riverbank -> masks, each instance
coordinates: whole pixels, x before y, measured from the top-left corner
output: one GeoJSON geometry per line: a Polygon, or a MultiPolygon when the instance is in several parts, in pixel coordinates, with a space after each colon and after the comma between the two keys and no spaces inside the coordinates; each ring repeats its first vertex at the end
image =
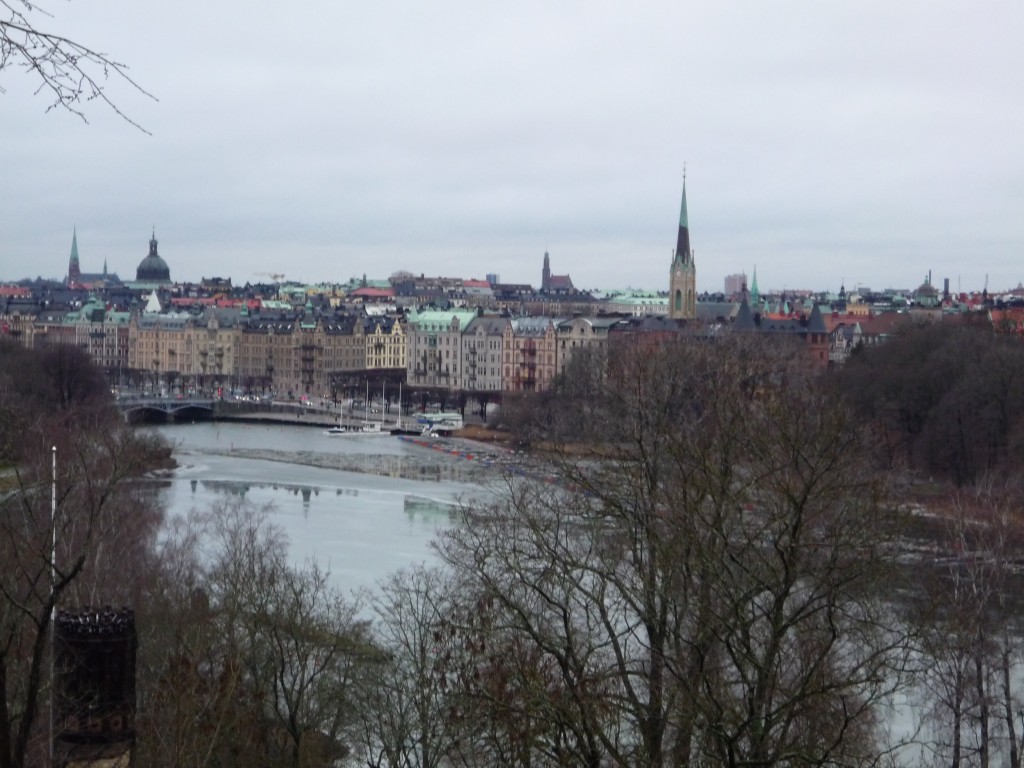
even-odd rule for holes
{"type": "Polygon", "coordinates": [[[213,420],[219,422],[259,424],[300,425],[313,427],[330,428],[338,425],[339,420],[336,415],[323,412],[297,410],[293,413],[287,412],[259,412],[218,414],[213,420]]]}
{"type": "MultiPolygon", "coordinates": [[[[327,429],[339,425],[339,419],[337,415],[327,412],[297,409],[293,412],[259,412],[218,414],[213,421],[240,423],[263,424],[300,425],[327,429]]],[[[468,424],[461,429],[451,433],[451,437],[476,441],[508,449],[514,447],[514,438],[510,433],[492,429],[483,424],[468,424]]],[[[361,426],[364,421],[351,418],[341,418],[340,423],[346,426],[361,426]]],[[[382,431],[386,431],[393,425],[382,419],[370,419],[370,423],[380,423],[382,431]]],[[[415,413],[405,419],[414,423],[415,413]]]]}

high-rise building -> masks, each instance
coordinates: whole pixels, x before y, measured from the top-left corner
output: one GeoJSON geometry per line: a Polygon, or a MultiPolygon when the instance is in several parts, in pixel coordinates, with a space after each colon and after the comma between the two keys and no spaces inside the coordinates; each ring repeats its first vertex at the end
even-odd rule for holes
{"type": "Polygon", "coordinates": [[[746,286],[747,281],[745,273],[735,273],[725,277],[724,282],[724,293],[726,297],[736,296],[740,294],[746,286]]]}

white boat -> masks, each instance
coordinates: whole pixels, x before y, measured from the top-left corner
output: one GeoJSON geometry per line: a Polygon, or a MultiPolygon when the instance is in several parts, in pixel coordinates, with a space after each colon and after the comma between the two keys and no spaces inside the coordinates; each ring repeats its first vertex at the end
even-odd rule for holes
{"type": "Polygon", "coordinates": [[[458,412],[448,412],[446,413],[424,413],[419,415],[417,420],[419,424],[424,425],[425,431],[449,434],[453,431],[461,430],[464,426],[462,415],[458,412]]]}
{"type": "Polygon", "coordinates": [[[369,385],[367,381],[367,387],[365,401],[365,419],[362,424],[356,425],[349,425],[339,424],[326,430],[325,434],[329,436],[340,437],[351,437],[385,435],[389,435],[390,432],[382,430],[380,422],[375,422],[370,420],[369,385]]]}
{"type": "Polygon", "coordinates": [[[428,427],[421,425],[417,425],[403,426],[401,413],[402,413],[401,391],[402,392],[400,381],[398,404],[398,414],[395,425],[389,430],[391,435],[419,436],[425,434],[429,431],[428,427]]]}
{"type": "Polygon", "coordinates": [[[364,422],[363,424],[348,427],[341,425],[326,430],[324,434],[330,436],[345,437],[386,436],[391,435],[389,431],[382,430],[380,422],[364,422]]]}

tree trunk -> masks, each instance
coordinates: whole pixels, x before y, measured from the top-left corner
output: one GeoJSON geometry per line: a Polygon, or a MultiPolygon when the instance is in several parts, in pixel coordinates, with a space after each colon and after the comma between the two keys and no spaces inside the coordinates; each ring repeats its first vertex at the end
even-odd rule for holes
{"type": "Polygon", "coordinates": [[[1015,729],[1010,667],[1010,657],[1009,638],[1004,636],[1004,643],[1002,651],[1002,666],[1004,709],[1009,749],[1009,762],[1010,768],[1020,768],[1020,761],[1018,745],[1015,729]]]}
{"type": "Polygon", "coordinates": [[[953,738],[951,764],[951,768],[960,768],[961,760],[961,744],[962,722],[962,709],[964,686],[963,674],[961,672],[962,667],[958,663],[952,706],[952,712],[953,720],[952,724],[953,738]]]}
{"type": "Polygon", "coordinates": [[[984,673],[985,671],[981,645],[982,636],[979,631],[978,646],[975,652],[976,693],[978,697],[979,711],[978,717],[979,723],[979,745],[978,749],[979,763],[979,768],[989,768],[989,711],[984,673]]]}

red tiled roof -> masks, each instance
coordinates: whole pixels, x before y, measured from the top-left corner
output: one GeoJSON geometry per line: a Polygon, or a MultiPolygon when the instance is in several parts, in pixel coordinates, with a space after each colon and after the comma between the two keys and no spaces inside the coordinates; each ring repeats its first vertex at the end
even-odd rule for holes
{"type": "Polygon", "coordinates": [[[198,305],[201,306],[214,306],[216,299],[212,297],[172,297],[170,301],[172,306],[185,306],[185,307],[198,305]]]}
{"type": "Polygon", "coordinates": [[[573,284],[569,275],[552,275],[549,277],[548,286],[552,289],[573,289],[573,284]]]}
{"type": "Polygon", "coordinates": [[[990,314],[993,326],[996,330],[1008,333],[1014,333],[1018,335],[1024,335],[1024,308],[1011,307],[1004,309],[991,309],[990,314]]]}
{"type": "Polygon", "coordinates": [[[867,336],[878,336],[886,334],[891,334],[900,328],[913,322],[913,320],[909,314],[905,313],[887,312],[860,320],[862,332],[867,336]]]}
{"type": "Polygon", "coordinates": [[[870,315],[858,315],[850,313],[837,313],[823,314],[822,316],[827,328],[830,332],[836,327],[843,325],[852,325],[865,321],[870,315]]]}

